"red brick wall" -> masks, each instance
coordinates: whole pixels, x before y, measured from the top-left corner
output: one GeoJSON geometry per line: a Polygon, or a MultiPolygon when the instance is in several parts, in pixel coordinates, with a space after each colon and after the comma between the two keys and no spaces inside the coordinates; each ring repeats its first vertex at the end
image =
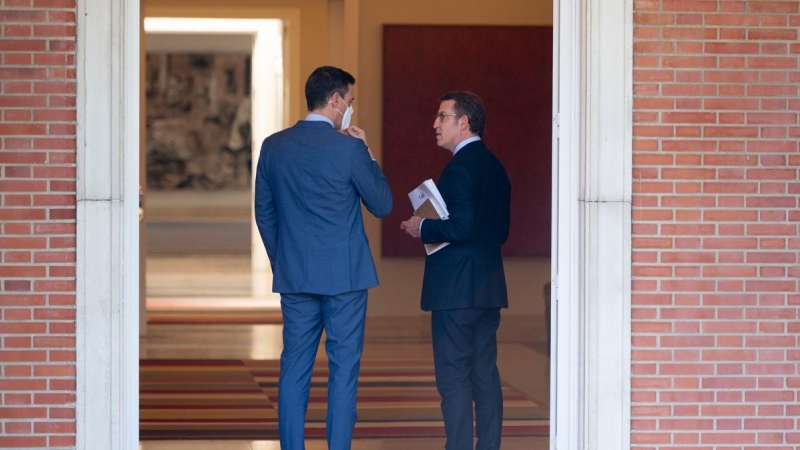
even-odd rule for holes
{"type": "Polygon", "coordinates": [[[0,0],[0,363],[0,448],[67,448],[75,446],[75,301],[76,73],[75,64],[76,0],[0,0]]]}
{"type": "Polygon", "coordinates": [[[673,0],[636,0],[634,22],[634,150],[632,447],[639,449],[762,449],[794,449],[800,444],[798,391],[800,387],[798,334],[800,223],[799,84],[800,80],[798,30],[800,26],[799,1],[673,0]]]}

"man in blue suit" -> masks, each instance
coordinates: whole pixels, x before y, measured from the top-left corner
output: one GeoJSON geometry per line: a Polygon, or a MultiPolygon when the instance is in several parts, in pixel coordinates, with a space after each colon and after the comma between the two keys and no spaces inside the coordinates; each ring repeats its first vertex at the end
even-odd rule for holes
{"type": "Polygon", "coordinates": [[[478,450],[496,450],[500,448],[503,411],[503,400],[497,362],[496,332],[500,321],[500,309],[508,306],[501,247],[508,237],[510,217],[510,181],[502,164],[480,140],[484,130],[485,114],[482,100],[476,94],[461,91],[448,93],[440,98],[440,107],[434,122],[437,144],[453,153],[453,157],[444,169],[437,185],[449,212],[448,220],[421,219],[415,215],[401,224],[401,228],[412,237],[420,237],[423,243],[450,242],[448,246],[426,257],[421,300],[421,309],[432,312],[432,331],[436,384],[442,399],[441,405],[447,438],[445,450],[473,449],[473,402],[478,450]]]}
{"type": "Polygon", "coordinates": [[[349,124],[353,109],[355,79],[348,73],[336,67],[320,67],[311,74],[304,88],[309,114],[292,127],[270,136],[263,141],[257,167],[255,193],[255,214],[257,225],[273,270],[273,291],[280,293],[283,319],[283,348],[280,365],[278,411],[280,443],[283,450],[304,450],[304,425],[308,402],[312,369],[323,329],[326,333],[325,347],[329,366],[327,426],[326,431],[329,450],[349,450],[356,419],[357,382],[363,346],[367,296],[367,289],[378,285],[378,279],[363,224],[361,204],[376,217],[387,217],[392,207],[392,198],[387,181],[367,145],[364,131],[349,124]]]}

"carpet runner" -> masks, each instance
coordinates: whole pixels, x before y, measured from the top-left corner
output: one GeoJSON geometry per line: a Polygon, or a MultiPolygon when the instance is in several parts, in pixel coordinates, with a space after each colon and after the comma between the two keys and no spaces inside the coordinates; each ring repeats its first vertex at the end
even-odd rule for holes
{"type": "Polygon", "coordinates": [[[280,311],[270,310],[262,308],[233,308],[229,309],[211,308],[204,309],[198,308],[196,309],[160,309],[147,311],[147,323],[152,324],[185,324],[189,325],[226,324],[282,324],[282,316],[280,311]]]}
{"type": "MultiPolygon", "coordinates": [[[[178,439],[220,439],[277,440],[277,391],[279,362],[272,360],[140,360],[140,440],[178,439]]],[[[435,386],[433,362],[429,360],[363,360],[359,382],[358,419],[353,438],[444,437],[444,431],[440,409],[440,398],[435,386]]],[[[512,387],[503,382],[504,408],[503,436],[547,436],[549,431],[548,411],[512,387]]],[[[306,427],[306,437],[310,439],[325,439],[326,392],[327,369],[325,361],[314,367],[306,427]]]]}

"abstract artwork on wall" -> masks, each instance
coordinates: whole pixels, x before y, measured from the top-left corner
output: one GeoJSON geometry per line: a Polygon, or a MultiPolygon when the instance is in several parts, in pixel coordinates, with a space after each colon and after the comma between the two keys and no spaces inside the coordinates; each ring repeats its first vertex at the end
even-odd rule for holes
{"type": "Polygon", "coordinates": [[[199,54],[149,53],[146,57],[146,172],[148,188],[154,190],[220,190],[247,189],[250,184],[251,144],[250,119],[251,112],[250,89],[250,54],[199,54]]]}
{"type": "Polygon", "coordinates": [[[511,226],[509,238],[503,249],[504,256],[549,256],[551,243],[552,100],[552,66],[553,52],[552,27],[516,26],[436,26],[386,25],[384,29],[383,107],[383,166],[393,192],[395,206],[390,216],[382,221],[382,256],[406,256],[425,255],[422,246],[399,230],[399,224],[413,213],[406,194],[427,178],[436,180],[452,154],[436,145],[433,123],[439,106],[438,97],[451,90],[466,90],[475,92],[484,99],[487,115],[484,141],[505,166],[512,183],[511,226]]]}

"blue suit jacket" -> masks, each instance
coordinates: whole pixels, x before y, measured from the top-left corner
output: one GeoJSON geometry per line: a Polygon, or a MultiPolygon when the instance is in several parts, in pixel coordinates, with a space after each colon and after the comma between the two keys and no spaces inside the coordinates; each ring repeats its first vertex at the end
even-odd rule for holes
{"type": "Polygon", "coordinates": [[[449,220],[424,220],[420,229],[423,243],[450,242],[450,245],[426,257],[421,302],[421,308],[425,311],[471,308],[508,307],[507,290],[501,253],[501,245],[508,239],[510,220],[510,181],[502,164],[487,148],[482,141],[476,141],[465,146],[456,153],[442,172],[437,186],[447,206],[449,214],[449,220]]]}
{"type": "Polygon", "coordinates": [[[255,190],[255,212],[256,222],[273,270],[273,291],[281,293],[306,293],[330,295],[371,288],[379,283],[363,224],[361,201],[374,216],[384,217],[391,212],[392,198],[386,178],[376,162],[371,159],[364,141],[336,132],[328,122],[299,121],[295,126],[272,135],[263,141],[256,173],[255,190]]]}

